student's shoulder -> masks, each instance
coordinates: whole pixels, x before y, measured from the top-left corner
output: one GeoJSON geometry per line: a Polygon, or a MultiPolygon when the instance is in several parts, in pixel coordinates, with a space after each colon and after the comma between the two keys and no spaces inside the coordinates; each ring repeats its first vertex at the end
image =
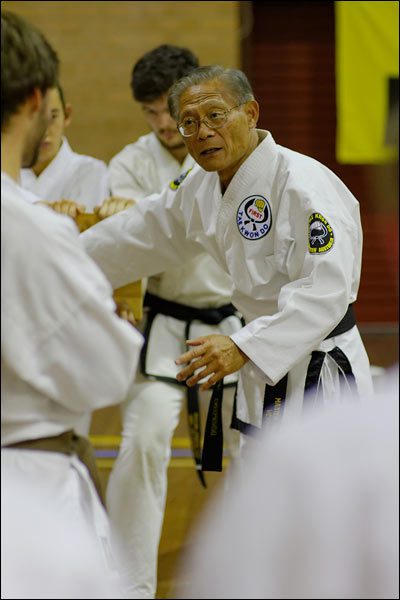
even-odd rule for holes
{"type": "Polygon", "coordinates": [[[99,167],[97,168],[102,168],[106,167],[106,162],[98,158],[88,155],[75,153],[75,160],[79,163],[85,165],[89,165],[99,167]]]}
{"type": "MultiPolygon", "coordinates": [[[[65,244],[75,245],[78,240],[78,230],[73,220],[65,215],[58,214],[49,207],[38,204],[31,204],[25,200],[24,190],[15,189],[11,194],[7,191],[2,197],[2,215],[6,217],[7,225],[2,231],[7,237],[7,244],[10,250],[14,246],[24,248],[20,240],[29,240],[29,253],[39,254],[44,250],[49,251],[54,244],[59,246],[65,244]]],[[[22,251],[26,255],[26,248],[22,251]]]]}
{"type": "Polygon", "coordinates": [[[107,167],[106,162],[102,160],[89,155],[81,154],[74,153],[73,169],[82,174],[88,172],[95,173],[101,175],[107,173],[107,167]]]}
{"type": "Polygon", "coordinates": [[[208,173],[203,169],[196,163],[195,163],[187,169],[182,172],[176,179],[170,182],[168,186],[170,190],[175,192],[179,189],[184,190],[188,189],[193,192],[193,189],[197,189],[200,184],[209,181],[213,182],[216,176],[216,173],[208,173]]]}
{"type": "Polygon", "coordinates": [[[110,165],[120,162],[130,162],[136,159],[151,159],[154,155],[154,141],[153,136],[155,135],[151,133],[140,137],[135,141],[124,146],[118,153],[114,155],[110,161],[110,165]]]}

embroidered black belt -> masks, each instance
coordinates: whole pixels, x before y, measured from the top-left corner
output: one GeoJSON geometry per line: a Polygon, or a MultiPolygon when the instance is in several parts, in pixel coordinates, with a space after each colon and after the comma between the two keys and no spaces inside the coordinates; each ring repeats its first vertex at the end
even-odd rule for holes
{"type": "MultiPolygon", "coordinates": [[[[187,387],[185,382],[179,383],[176,379],[147,373],[146,366],[147,349],[151,327],[157,314],[161,314],[172,317],[186,323],[185,338],[188,339],[190,326],[193,321],[197,320],[209,325],[217,325],[230,316],[237,315],[237,311],[231,303],[215,308],[201,309],[166,300],[160,297],[147,292],[144,299],[144,306],[148,308],[147,319],[144,335],[145,342],[141,352],[140,362],[142,374],[158,380],[185,386],[187,397],[188,425],[192,451],[197,474],[203,486],[206,487],[205,479],[202,471],[201,428],[198,391],[200,386],[187,387]]],[[[235,387],[236,383],[225,385],[225,387],[235,387]]]]}
{"type": "MultiPolygon", "coordinates": [[[[207,417],[202,456],[202,471],[222,471],[223,436],[222,431],[222,408],[223,388],[220,381],[214,386],[207,417]]],[[[350,385],[354,385],[354,377],[350,363],[348,359],[341,349],[337,346],[327,353],[313,350],[307,372],[305,384],[305,396],[310,403],[312,396],[312,390],[317,386],[326,354],[329,354],[338,366],[341,385],[345,378],[350,385]]],[[[275,419],[282,414],[286,397],[288,375],[286,374],[278,383],[273,386],[266,384],[265,389],[263,407],[263,424],[268,419],[275,419]]],[[[356,325],[356,321],[352,304],[350,304],[343,318],[325,339],[329,339],[346,332],[356,325]]],[[[236,417],[236,396],[235,399],[231,427],[245,433],[250,434],[259,429],[249,424],[245,423],[236,417]]]]}

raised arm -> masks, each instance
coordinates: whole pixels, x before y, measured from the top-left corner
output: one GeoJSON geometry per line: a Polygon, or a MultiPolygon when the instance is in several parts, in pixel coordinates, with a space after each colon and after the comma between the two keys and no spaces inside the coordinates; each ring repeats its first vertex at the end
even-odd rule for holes
{"type": "Polygon", "coordinates": [[[167,188],[162,194],[149,196],[130,208],[108,218],[81,234],[81,238],[88,253],[102,269],[115,289],[130,282],[159,273],[178,265],[197,255],[203,249],[199,244],[187,238],[179,196],[167,188]]]}

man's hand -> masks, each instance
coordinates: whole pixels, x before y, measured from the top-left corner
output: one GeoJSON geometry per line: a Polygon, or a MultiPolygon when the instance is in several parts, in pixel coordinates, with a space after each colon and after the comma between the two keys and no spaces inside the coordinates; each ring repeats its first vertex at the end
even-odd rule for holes
{"type": "Polygon", "coordinates": [[[124,210],[135,204],[135,202],[133,199],[129,199],[116,196],[112,196],[103,201],[102,206],[96,206],[94,209],[94,213],[97,214],[100,219],[104,219],[124,210]]]}
{"type": "Polygon", "coordinates": [[[213,334],[192,340],[188,340],[186,343],[193,348],[180,356],[175,362],[178,365],[190,363],[177,374],[176,379],[179,381],[185,381],[189,387],[193,386],[206,376],[211,375],[201,386],[200,390],[207,390],[228,374],[238,371],[249,359],[236,345],[230,337],[218,334],[213,334]],[[198,369],[202,370],[194,375],[194,373],[198,369]]]}
{"type": "Polygon", "coordinates": [[[118,301],[120,302],[116,302],[116,311],[115,311],[120,318],[129,322],[131,325],[136,326],[137,323],[132,310],[128,304],[129,303],[127,303],[123,301],[118,301]]]}
{"type": "Polygon", "coordinates": [[[81,213],[85,213],[86,207],[82,204],[80,204],[72,200],[64,199],[57,201],[41,201],[37,203],[47,206],[51,208],[56,212],[70,216],[74,219],[77,215],[81,213]]]}

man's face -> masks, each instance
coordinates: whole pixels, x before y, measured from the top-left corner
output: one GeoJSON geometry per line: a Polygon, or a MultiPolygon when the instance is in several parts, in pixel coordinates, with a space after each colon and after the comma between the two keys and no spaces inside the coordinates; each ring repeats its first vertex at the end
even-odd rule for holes
{"type": "Polygon", "coordinates": [[[167,94],[165,94],[156,100],[151,102],[141,104],[147,124],[155,134],[162,145],[166,148],[171,150],[184,147],[184,143],[177,129],[175,120],[170,115],[167,100],[167,94]]]}
{"type": "Polygon", "coordinates": [[[238,103],[221,81],[208,81],[201,84],[189,87],[181,95],[179,101],[179,122],[188,117],[199,121],[214,111],[229,111],[226,122],[219,129],[212,129],[203,122],[199,123],[198,131],[191,136],[183,138],[189,152],[196,162],[207,171],[218,171],[222,180],[230,180],[239,167],[254,149],[254,130],[258,117],[258,103],[253,100],[234,108],[238,103]]]}
{"type": "Polygon", "coordinates": [[[69,123],[69,118],[65,115],[59,92],[57,88],[52,88],[48,90],[48,97],[50,116],[50,123],[40,146],[38,158],[38,163],[47,163],[51,162],[58,152],[60,148],[65,128],[69,123]]]}
{"type": "Polygon", "coordinates": [[[27,138],[22,159],[22,167],[27,168],[31,168],[37,162],[42,141],[45,135],[51,119],[49,100],[49,89],[43,97],[40,109],[36,114],[32,122],[30,131],[27,138]]]}

